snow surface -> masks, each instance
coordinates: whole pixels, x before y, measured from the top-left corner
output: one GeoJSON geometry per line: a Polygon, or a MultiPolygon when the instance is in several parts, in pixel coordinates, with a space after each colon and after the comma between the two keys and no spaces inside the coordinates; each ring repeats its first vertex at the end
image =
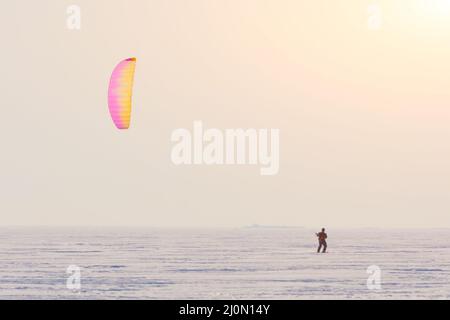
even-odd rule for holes
{"type": "Polygon", "coordinates": [[[0,299],[405,299],[450,299],[450,231],[445,229],[427,230],[327,230],[329,237],[329,254],[315,254],[317,243],[313,230],[298,228],[254,228],[197,230],[129,229],[72,229],[64,228],[52,229],[2,228],[0,232],[0,299]],[[71,290],[66,287],[67,269],[71,264],[81,267],[81,290],[71,290]],[[381,268],[381,290],[369,290],[367,286],[367,267],[375,265],[381,268]]]}

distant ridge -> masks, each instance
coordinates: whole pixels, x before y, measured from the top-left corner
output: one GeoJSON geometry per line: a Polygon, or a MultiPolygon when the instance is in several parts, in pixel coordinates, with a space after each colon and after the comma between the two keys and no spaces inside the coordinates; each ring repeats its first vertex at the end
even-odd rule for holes
{"type": "Polygon", "coordinates": [[[245,229],[305,229],[305,227],[299,226],[289,226],[271,225],[267,225],[251,224],[253,225],[249,225],[242,227],[245,229]]]}

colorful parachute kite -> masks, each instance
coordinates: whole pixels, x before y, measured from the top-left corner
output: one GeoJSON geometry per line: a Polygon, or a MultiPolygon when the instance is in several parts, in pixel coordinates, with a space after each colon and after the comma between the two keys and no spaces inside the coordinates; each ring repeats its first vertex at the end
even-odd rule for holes
{"type": "Polygon", "coordinates": [[[132,94],[133,84],[136,62],[136,58],[131,58],[120,62],[114,70],[111,77],[109,87],[108,98],[109,110],[114,123],[118,129],[128,129],[130,125],[131,112],[132,106],[132,94]]]}

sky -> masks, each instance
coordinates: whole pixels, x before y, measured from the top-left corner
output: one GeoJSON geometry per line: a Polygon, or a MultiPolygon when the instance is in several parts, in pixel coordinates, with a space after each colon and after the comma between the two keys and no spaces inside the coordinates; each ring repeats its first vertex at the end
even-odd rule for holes
{"type": "Polygon", "coordinates": [[[0,79],[2,124],[0,128],[0,225],[199,227],[232,227],[256,224],[319,227],[450,227],[450,0],[349,0],[343,1],[263,0],[157,0],[139,1],[105,0],[87,1],[43,0],[34,2],[19,0],[2,4],[0,19],[2,74],[0,79]],[[277,176],[261,176],[256,166],[175,166],[171,160],[171,133],[178,128],[190,129],[198,119],[208,128],[274,128],[280,130],[280,168],[277,176]],[[132,126],[127,132],[115,129],[108,112],[107,93],[109,78],[116,63],[130,57],[137,57],[133,104],[132,126]],[[81,30],[68,30],[66,8],[77,4],[81,9],[81,30]]]}

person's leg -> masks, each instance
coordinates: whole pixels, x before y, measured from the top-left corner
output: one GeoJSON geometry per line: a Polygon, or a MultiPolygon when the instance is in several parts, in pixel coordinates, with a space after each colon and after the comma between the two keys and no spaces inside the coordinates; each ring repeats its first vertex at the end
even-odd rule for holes
{"type": "Polygon", "coordinates": [[[327,245],[326,241],[324,241],[323,246],[323,253],[325,253],[327,249],[327,245]]]}
{"type": "Polygon", "coordinates": [[[319,241],[319,246],[317,251],[319,254],[322,247],[322,243],[320,242],[319,241]]]}

